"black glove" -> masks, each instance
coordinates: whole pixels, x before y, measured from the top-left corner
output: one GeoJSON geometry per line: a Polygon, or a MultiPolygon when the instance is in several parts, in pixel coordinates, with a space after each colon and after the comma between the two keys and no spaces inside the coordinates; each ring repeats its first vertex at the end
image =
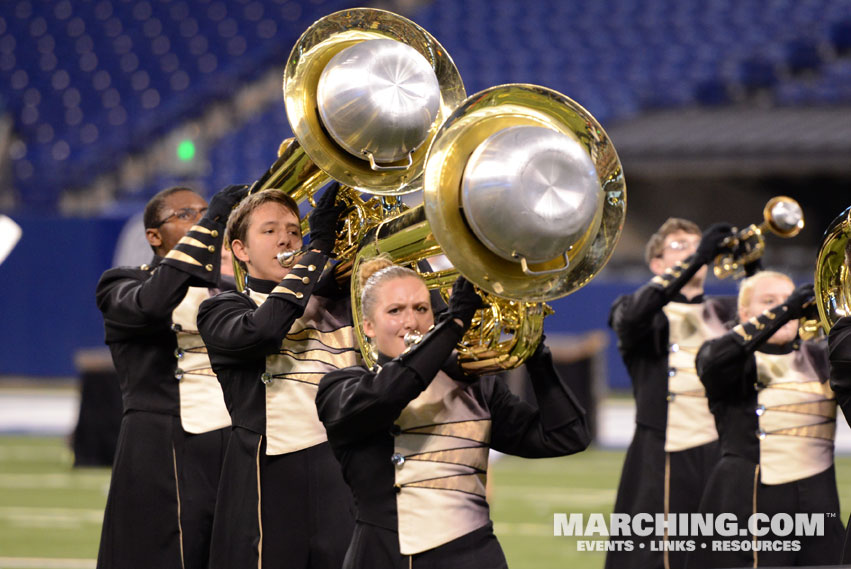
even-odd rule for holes
{"type": "Polygon", "coordinates": [[[333,249],[336,239],[337,226],[341,214],[347,207],[342,204],[335,204],[338,191],[341,186],[335,181],[324,193],[313,210],[309,215],[308,220],[310,232],[308,248],[317,250],[328,255],[333,249]]]}
{"type": "Polygon", "coordinates": [[[753,261],[744,265],[745,276],[750,277],[763,270],[764,270],[761,257],[759,257],[753,261]]]}
{"type": "Polygon", "coordinates": [[[710,261],[719,254],[729,249],[728,245],[724,244],[725,239],[734,235],[731,224],[726,223],[715,223],[708,227],[703,233],[695,255],[695,259],[704,264],[710,261]]]}
{"type": "Polygon", "coordinates": [[[473,284],[468,281],[463,277],[458,277],[453,286],[451,295],[449,301],[449,307],[446,313],[448,317],[457,318],[462,321],[465,330],[469,328],[476,311],[484,306],[483,300],[477,293],[473,284]]]}
{"type": "Polygon", "coordinates": [[[545,344],[546,338],[545,334],[542,334],[538,345],[533,353],[527,359],[527,363],[534,364],[546,361],[548,357],[551,362],[552,355],[549,347],[545,344]]]}
{"type": "Polygon", "coordinates": [[[215,222],[225,224],[232,210],[248,193],[249,186],[245,185],[230,185],[216,193],[211,199],[205,217],[215,222]]]}
{"type": "Polygon", "coordinates": [[[787,298],[784,303],[787,306],[790,319],[799,319],[808,311],[809,307],[815,305],[815,296],[813,283],[806,283],[798,286],[787,298]]]}

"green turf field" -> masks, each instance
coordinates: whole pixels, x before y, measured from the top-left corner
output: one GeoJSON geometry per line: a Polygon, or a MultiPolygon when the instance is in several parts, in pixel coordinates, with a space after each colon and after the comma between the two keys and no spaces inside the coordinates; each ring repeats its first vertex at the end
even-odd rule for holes
{"type": "MultiPolygon", "coordinates": [[[[72,469],[70,454],[61,438],[1,436],[0,441],[0,569],[73,569],[94,567],[103,509],[109,482],[109,469],[72,469]]],[[[578,552],[575,538],[553,537],[553,513],[608,513],[611,509],[624,453],[615,451],[590,450],[575,456],[557,459],[531,460],[502,457],[491,468],[491,500],[496,530],[512,569],[593,569],[602,567],[605,553],[578,552]]],[[[851,501],[851,457],[840,457],[837,462],[837,473],[845,520],[851,501]]]]}

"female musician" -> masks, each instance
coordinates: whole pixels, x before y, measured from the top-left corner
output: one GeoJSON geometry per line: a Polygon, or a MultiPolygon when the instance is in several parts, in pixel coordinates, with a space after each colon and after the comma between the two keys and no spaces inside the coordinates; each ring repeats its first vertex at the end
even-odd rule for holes
{"type": "Polygon", "coordinates": [[[741,324],[725,335],[704,343],[696,359],[697,370],[706,389],[722,447],[722,457],[709,479],[701,504],[702,513],[734,513],[740,528],[745,528],[750,515],[759,513],[767,516],[763,525],[768,534],[756,537],[752,532],[733,540],[747,542],[747,546],[718,551],[713,547],[698,549],[689,556],[688,567],[722,567],[835,564],[839,558],[843,535],[833,461],[836,403],[827,381],[827,363],[824,343],[801,342],[797,337],[798,322],[813,299],[813,285],[795,286],[786,275],[767,270],[743,281],[739,296],[738,309],[741,324]],[[769,522],[777,514],[813,514],[824,517],[823,536],[777,535],[769,522]]]}
{"type": "Polygon", "coordinates": [[[314,401],[318,380],[328,371],[356,364],[348,295],[338,299],[330,270],[320,279],[332,248],[340,207],[335,205],[336,187],[326,191],[310,216],[310,245],[291,267],[282,266],[277,255],[303,248],[297,204],[280,190],[267,190],[248,197],[233,211],[226,227],[234,256],[247,268],[247,287],[244,293],[226,292],[202,303],[197,321],[233,421],[233,429],[222,471],[213,531],[210,568],[281,567],[303,567],[337,569],[341,565],[354,523],[351,494],[327,443],[325,431],[316,414],[314,401]]]}
{"type": "Polygon", "coordinates": [[[455,284],[447,310],[435,327],[428,289],[418,274],[380,257],[363,263],[359,272],[362,286],[363,329],[377,354],[378,365],[372,371],[358,366],[332,372],[322,378],[316,400],[320,417],[358,505],[357,525],[343,567],[353,568],[506,567],[505,558],[492,530],[485,490],[489,448],[528,458],[565,455],[584,450],[589,442],[583,411],[554,370],[550,351],[542,343],[527,363],[540,411],[512,396],[502,381],[493,376],[478,378],[463,374],[452,353],[482,302],[471,284],[461,277],[455,284]]]}

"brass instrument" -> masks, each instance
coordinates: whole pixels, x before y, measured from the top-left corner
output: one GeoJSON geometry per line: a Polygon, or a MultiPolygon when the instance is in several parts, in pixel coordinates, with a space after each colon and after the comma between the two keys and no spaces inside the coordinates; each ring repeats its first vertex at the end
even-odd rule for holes
{"type": "Polygon", "coordinates": [[[851,206],[833,220],[826,230],[818,257],[814,277],[815,299],[818,309],[820,326],[827,333],[839,318],[851,315],[851,279],[849,275],[851,259],[847,258],[848,241],[851,236],[851,206]]]}
{"type": "MultiPolygon", "coordinates": [[[[398,195],[419,189],[427,147],[443,121],[465,98],[465,90],[458,70],[445,50],[428,32],[411,21],[390,12],[376,9],[358,8],[334,13],[320,19],[308,28],[294,46],[285,68],[283,88],[287,116],[296,140],[289,154],[302,160],[305,153],[316,168],[344,185],[373,194],[398,195]],[[369,85],[356,92],[334,92],[334,81],[328,79],[328,93],[320,92],[320,82],[328,77],[325,72],[334,70],[333,59],[343,51],[365,42],[390,39],[415,50],[430,66],[437,81],[436,114],[413,148],[405,147],[407,158],[380,166],[366,147],[357,153],[345,147],[373,138],[387,139],[388,127],[379,109],[368,109],[362,114],[377,115],[371,124],[349,124],[346,116],[345,102],[351,106],[372,94],[369,85]],[[333,125],[327,122],[334,115],[339,115],[343,123],[333,125]],[[342,103],[332,97],[336,94],[343,99],[342,103]],[[328,131],[337,131],[337,138],[328,131]]],[[[349,80],[358,74],[347,68],[349,80]]],[[[412,125],[404,124],[399,130],[407,131],[412,125]]],[[[361,59],[350,65],[367,65],[361,59]]],[[[410,115],[422,115],[414,109],[410,115]]],[[[399,141],[391,136],[393,144],[399,141]]],[[[336,62],[342,66],[347,62],[336,62]]]]}
{"type": "Polygon", "coordinates": [[[758,259],[764,254],[765,246],[765,240],[764,236],[767,231],[784,238],[791,238],[798,234],[804,226],[804,218],[802,210],[798,202],[788,196],[777,196],[769,200],[763,210],[764,221],[758,225],[752,224],[738,231],[734,237],[728,239],[725,244],[729,246],[733,252],[721,254],[716,257],[714,265],[714,273],[717,278],[722,279],[729,277],[740,278],[744,275],[744,266],[758,259]]]}
{"type": "MultiPolygon", "coordinates": [[[[385,252],[398,264],[407,265],[420,273],[429,289],[438,289],[446,300],[459,273],[476,285],[489,306],[478,313],[458,347],[460,364],[471,373],[484,373],[518,366],[535,350],[541,336],[544,317],[551,311],[544,301],[566,296],[589,282],[608,261],[622,230],[626,208],[626,188],[619,159],[604,129],[584,108],[560,93],[533,85],[518,84],[493,87],[467,98],[441,126],[426,156],[423,204],[382,221],[364,239],[354,262],[354,273],[363,260],[385,252]],[[508,185],[499,200],[485,193],[484,201],[512,212],[510,218],[473,214],[480,205],[469,195],[497,185],[491,178],[480,182],[476,164],[488,167],[508,157],[502,150],[530,146],[513,144],[512,137],[529,135],[541,140],[556,136],[555,150],[547,148],[533,158],[566,173],[581,172],[580,176],[545,181],[542,188],[531,187],[526,168],[508,185]],[[570,228],[558,251],[548,251],[543,259],[535,257],[535,250],[544,248],[540,241],[528,250],[520,237],[535,234],[539,224],[523,225],[525,218],[510,200],[537,191],[544,220],[550,211],[582,200],[591,208],[582,211],[582,224],[562,215],[552,219],[555,225],[570,228]],[[417,263],[444,254],[454,268],[425,271],[417,263]],[[501,232],[517,238],[506,247],[499,240],[501,232]],[[492,162],[485,156],[490,149],[496,152],[492,162]],[[487,227],[487,220],[495,221],[496,227],[487,227]],[[561,202],[563,189],[570,198],[561,202]],[[559,145],[566,144],[567,157],[559,145]],[[509,136],[507,146],[500,139],[509,136]],[[515,221],[520,229],[512,232],[515,221]]],[[[354,326],[367,366],[375,363],[362,329],[361,291],[356,278],[352,280],[354,326]]]]}
{"type": "MultiPolygon", "coordinates": [[[[296,43],[287,61],[283,81],[283,91],[288,119],[295,137],[284,141],[278,151],[278,158],[266,173],[252,185],[249,194],[269,188],[280,189],[299,203],[307,199],[314,207],[313,195],[333,178],[343,185],[337,199],[349,206],[342,238],[334,252],[340,258],[346,258],[357,244],[364,230],[374,225],[389,213],[397,213],[400,203],[397,196],[420,188],[426,150],[443,120],[465,97],[463,83],[456,67],[442,46],[425,30],[405,18],[383,10],[359,8],[334,13],[322,18],[309,27],[296,43]],[[361,108],[361,115],[349,116],[346,111],[347,102],[367,100],[376,87],[368,83],[372,76],[359,74],[367,79],[356,93],[340,92],[339,74],[351,78],[353,65],[363,65],[373,48],[379,49],[389,61],[409,71],[405,64],[412,64],[421,75],[423,66],[433,76],[423,104],[434,111],[424,119],[422,109],[409,105],[401,111],[388,105],[381,109],[361,108]],[[395,162],[383,163],[378,159],[383,149],[400,147],[407,158],[395,162]],[[364,140],[379,147],[358,152],[354,149],[364,140]],[[380,122],[388,116],[411,120],[388,125],[380,122]],[[363,200],[356,190],[387,197],[363,200]],[[373,118],[372,122],[358,119],[365,114],[373,118]],[[361,47],[360,54],[345,51],[361,47]],[[346,131],[353,123],[357,129],[346,131]],[[320,92],[324,81],[325,93],[320,92]]],[[[234,276],[239,288],[243,288],[245,273],[234,259],[234,276]]],[[[306,218],[302,223],[303,234],[307,232],[306,218]]]]}

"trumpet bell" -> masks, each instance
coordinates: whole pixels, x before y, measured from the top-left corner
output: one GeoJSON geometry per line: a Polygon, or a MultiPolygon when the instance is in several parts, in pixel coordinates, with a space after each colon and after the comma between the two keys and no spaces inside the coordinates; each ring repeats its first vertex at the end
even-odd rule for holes
{"type": "Polygon", "coordinates": [[[464,99],[465,93],[460,74],[446,51],[427,31],[401,16],[379,9],[358,8],[330,14],[311,25],[296,43],[287,62],[283,84],[284,96],[289,123],[303,150],[317,167],[346,186],[378,195],[399,195],[419,189],[427,150],[442,122],[464,99]],[[406,80],[402,86],[388,87],[388,82],[406,80]],[[403,68],[416,70],[415,75],[403,75],[403,68]]]}
{"type": "Polygon", "coordinates": [[[779,236],[787,238],[796,236],[804,227],[804,217],[802,208],[796,200],[785,196],[774,196],[766,205],[763,212],[765,223],[768,229],[779,236]]]}
{"type": "Polygon", "coordinates": [[[804,217],[802,208],[795,199],[785,196],[775,196],[768,201],[763,210],[763,222],[758,225],[752,224],[737,232],[729,241],[735,252],[723,253],[717,256],[714,263],[713,272],[717,278],[722,279],[730,277],[741,278],[745,275],[745,265],[759,259],[765,252],[765,234],[766,230],[780,237],[789,238],[796,236],[804,226],[804,217]]]}
{"type": "Polygon", "coordinates": [[[851,259],[847,259],[848,241],[851,236],[851,206],[833,220],[826,230],[821,248],[818,256],[814,278],[815,297],[821,325],[826,331],[830,330],[839,318],[851,315],[851,280],[849,263],[851,259]]]}
{"type": "Polygon", "coordinates": [[[622,230],[626,209],[626,189],[621,164],[607,134],[590,113],[570,98],[544,87],[522,84],[496,86],[469,97],[446,120],[434,140],[427,156],[423,182],[425,211],[433,233],[447,258],[461,274],[486,292],[502,297],[537,302],[563,297],[588,283],[609,260],[622,230]]]}

